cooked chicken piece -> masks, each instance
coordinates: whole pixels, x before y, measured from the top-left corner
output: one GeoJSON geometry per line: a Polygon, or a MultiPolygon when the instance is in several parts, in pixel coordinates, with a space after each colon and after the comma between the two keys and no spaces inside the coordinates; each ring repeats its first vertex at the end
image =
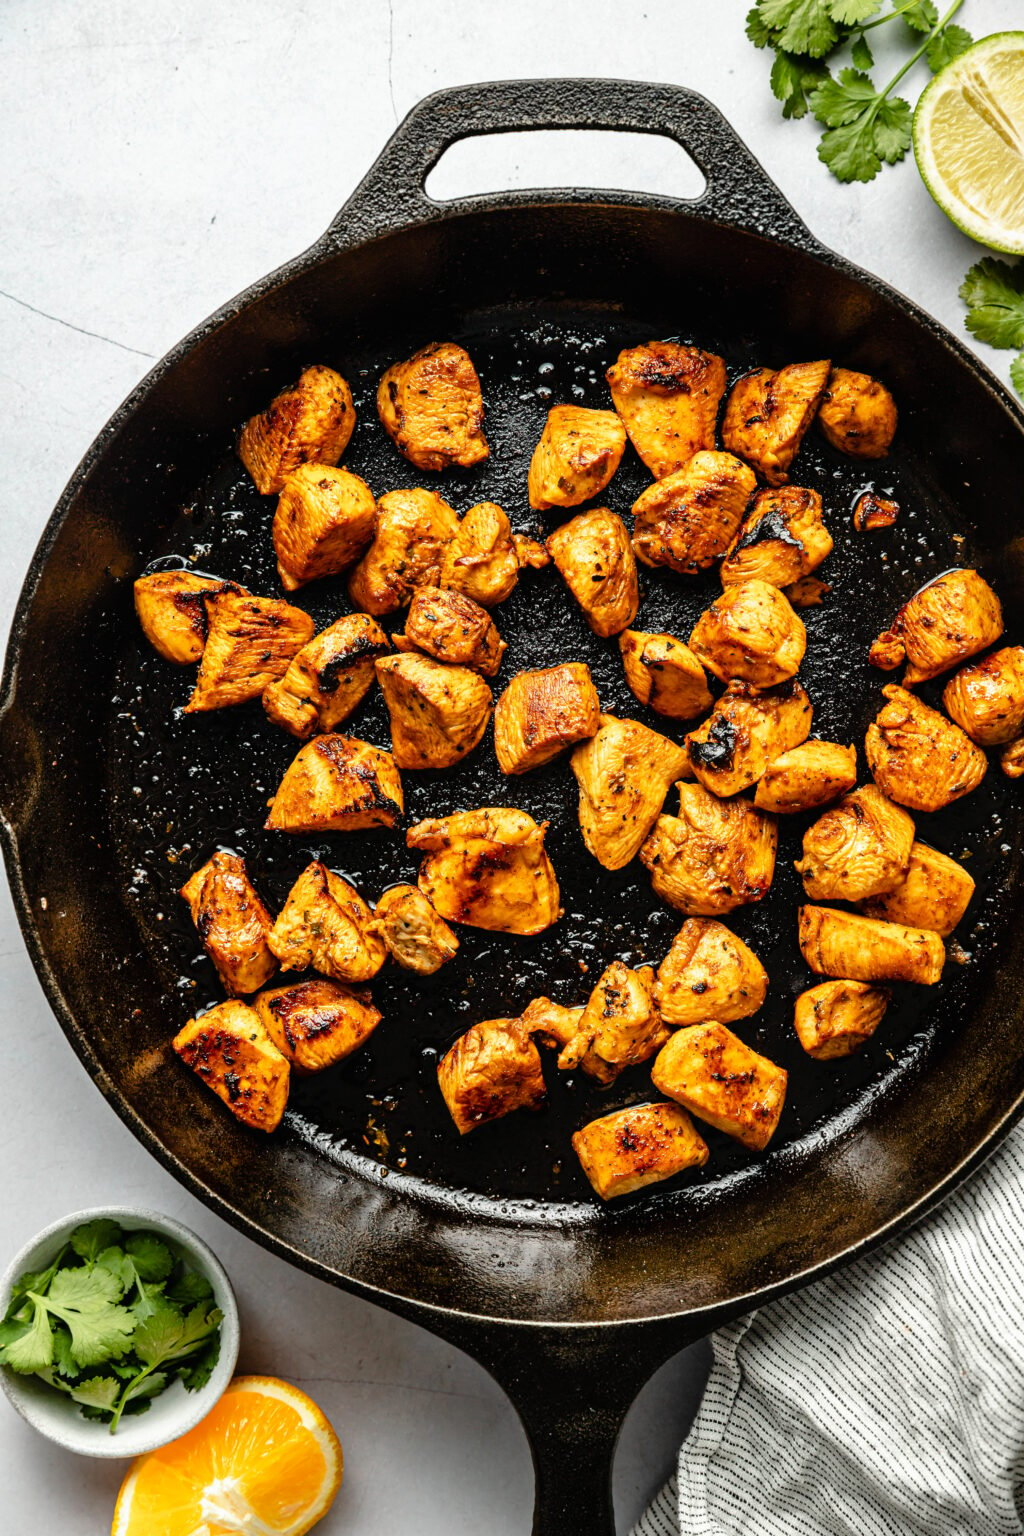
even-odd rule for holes
{"type": "MultiPolygon", "coordinates": [[[[527,562],[521,558],[518,546],[519,536],[513,536],[508,517],[500,506],[490,501],[472,506],[465,514],[456,533],[444,549],[438,582],[441,587],[457,591],[484,607],[492,607],[507,599],[516,587],[520,565],[527,562]]],[[[545,550],[542,564],[550,563],[545,550]]]]}
{"type": "Polygon", "coordinates": [[[849,1056],[861,1048],[874,1033],[886,1011],[890,997],[889,991],[859,981],[835,980],[820,984],[805,991],[795,1000],[794,1029],[804,1050],[816,1060],[829,1060],[849,1056]]]}
{"type": "Polygon", "coordinates": [[[555,1002],[546,996],[531,1001],[521,1015],[521,1021],[529,1034],[539,1039],[543,1044],[561,1050],[577,1035],[584,1010],[583,1006],[566,1007],[555,1002]]]}
{"type": "Polygon", "coordinates": [[[895,500],[879,496],[867,490],[859,496],[854,508],[852,519],[855,530],[859,532],[884,530],[894,525],[900,514],[900,506],[895,500]]]}
{"type": "Polygon", "coordinates": [[[216,969],[226,992],[236,996],[253,993],[265,984],[278,968],[268,944],[273,919],[249,879],[244,858],[226,851],[218,851],[181,888],[180,894],[188,904],[205,949],[216,969]]]}
{"type": "Polygon", "coordinates": [[[782,590],[793,608],[801,609],[819,606],[823,603],[824,599],[832,590],[831,585],[813,576],[806,576],[782,590]]]}
{"type": "Polygon", "coordinates": [[[134,600],[136,612],[145,637],[163,658],[178,665],[186,665],[200,660],[207,640],[207,616],[203,593],[228,592],[244,596],[244,589],[232,583],[178,569],[157,571],[136,580],[134,584],[134,600]]]}
{"type": "Polygon", "coordinates": [[[825,437],[834,448],[856,458],[877,459],[886,456],[896,431],[897,411],[892,395],[881,383],[866,374],[843,368],[833,368],[829,375],[818,413],[818,423],[825,437]]]}
{"type": "Polygon", "coordinates": [[[368,982],[381,968],[388,954],[385,943],[375,930],[372,911],[352,885],[318,861],[311,862],[296,880],[270,935],[270,947],[281,962],[282,971],[313,969],[342,982],[368,982]]]}
{"type": "Polygon", "coordinates": [[[391,366],[381,378],[377,395],[378,413],[382,424],[400,452],[419,469],[439,471],[451,466],[468,468],[489,458],[489,450],[483,431],[484,406],[479,378],[468,352],[453,341],[426,345],[409,359],[391,366]]]}
{"type": "Polygon", "coordinates": [[[890,799],[915,811],[938,811],[978,787],[988,768],[985,755],[956,724],[921,702],[916,695],[896,685],[887,685],[882,691],[887,701],[865,733],[865,752],[871,772],[877,784],[890,799]]]}
{"type": "Polygon", "coordinates": [[[819,740],[810,740],[772,760],[758,784],[753,803],[760,809],[777,814],[790,814],[818,809],[855,787],[857,775],[857,748],[819,740]]]}
{"type": "Polygon", "coordinates": [[[227,588],[203,594],[208,630],[195,687],[184,712],[202,712],[235,705],[259,697],[266,687],[285,674],[294,655],[313,637],[314,621],[303,611],[280,600],[255,597],[227,588]]]}
{"type": "Polygon", "coordinates": [[[462,1136],[480,1125],[522,1108],[537,1109],[546,1096],[539,1051],[519,1019],[499,1018],[474,1025],[458,1038],[440,1062],[437,1070],[440,1089],[458,1131],[462,1136]]]}
{"type": "Polygon", "coordinates": [[[398,651],[419,651],[442,662],[469,668],[489,677],[496,675],[507,646],[485,608],[460,592],[439,587],[422,587],[414,594],[407,617],[404,634],[392,637],[398,651]]]}
{"type": "Polygon", "coordinates": [[[615,412],[559,404],[549,411],[543,432],[531,459],[528,478],[529,505],[536,511],[554,507],[573,507],[594,498],[608,485],[618,468],[626,445],[626,431],[615,412]]]}
{"type": "Polygon", "coordinates": [[[512,539],[519,567],[524,568],[543,569],[551,563],[551,557],[543,541],[521,534],[515,534],[512,539]]]}
{"type": "Polygon", "coordinates": [[[684,738],[694,775],[708,790],[720,796],[731,796],[753,785],[777,757],[803,742],[810,732],[813,710],[806,692],[799,683],[793,680],[762,691],[745,682],[731,682],[704,723],[684,738]]]}
{"type": "Polygon", "coordinates": [[[456,512],[434,492],[422,489],[386,492],[378,501],[376,533],[372,544],[349,576],[348,591],[354,606],[378,617],[407,605],[417,587],[437,585],[447,546],[460,530],[456,512]]]}
{"type": "Polygon", "coordinates": [[[627,684],[638,701],[666,717],[685,720],[695,717],[711,707],[713,701],[702,665],[684,643],[668,634],[643,632],[627,629],[620,635],[619,642],[627,684]]]}
{"type": "Polygon", "coordinates": [[[493,703],[491,688],[477,673],[463,666],[449,666],[413,651],[379,659],[375,666],[390,718],[394,762],[401,769],[442,769],[455,765],[478,745],[490,720],[493,703]]]}
{"type": "Polygon", "coordinates": [[[292,591],[313,580],[342,572],[360,556],[373,539],[376,525],[376,504],[372,491],[362,478],[344,469],[318,464],[302,464],[286,477],[273,520],[272,534],[281,582],[286,591],[292,591]]]}
{"type": "Polygon", "coordinates": [[[606,1201],[674,1176],[689,1168],[704,1166],[709,1155],[707,1146],[696,1130],[688,1114],[674,1103],[649,1103],[627,1107],[592,1121],[571,1136],[572,1144],[587,1177],[599,1197],[606,1201]]]}
{"type": "Polygon", "coordinates": [[[830,907],[801,906],[798,916],[798,940],[802,955],[812,971],[818,974],[866,982],[905,981],[931,985],[940,980],[945,960],[945,950],[941,939],[936,933],[916,927],[865,917],[830,907]]]}
{"type": "Polygon", "coordinates": [[[899,611],[890,629],[882,633],[869,650],[869,662],[885,671],[893,670],[906,658],[904,685],[909,688],[936,676],[993,644],[1003,632],[1003,617],[998,597],[975,570],[955,569],[945,573],[915,593],[899,611]]]}
{"type": "Polygon", "coordinates": [[[610,1084],[627,1068],[647,1060],[657,1052],[668,1037],[654,995],[654,971],[648,967],[633,971],[618,960],[606,968],[593,991],[579,1021],[576,1033],[565,1044],[558,1058],[559,1069],[570,1071],[579,1068],[602,1084],[610,1084]]]}
{"type": "Polygon", "coordinates": [[[861,902],[859,907],[868,916],[933,931],[945,937],[959,924],[974,893],[975,881],[959,863],[927,845],[914,841],[908,866],[902,882],[886,893],[861,902]]]}
{"type": "Polygon", "coordinates": [[[1024,735],[1006,745],[1000,755],[1000,764],[1001,770],[1007,777],[1014,779],[1024,776],[1024,735]]]}
{"type": "Polygon", "coordinates": [[[555,530],[546,541],[553,561],[580,607],[591,630],[603,638],[616,635],[632,623],[640,606],[636,565],[628,534],[620,518],[605,508],[597,508],[578,515],[555,530]]]}
{"type": "Polygon", "coordinates": [[[1000,746],[1015,739],[1024,729],[1024,646],[1014,646],[1001,649],[957,672],[944,687],[943,702],[949,715],[976,743],[984,747],[1000,746]]]}
{"type": "Polygon", "coordinates": [[[687,465],[646,489],[633,505],[634,524],[633,544],[638,560],[651,567],[666,566],[682,574],[692,574],[709,567],[726,552],[740,526],[750,497],[756,487],[756,477],[746,465],[730,454],[707,450],[698,452],[687,465]]]}
{"type": "Polygon", "coordinates": [[[806,893],[813,900],[858,901],[893,890],[906,878],[914,837],[914,823],[908,814],[886,798],[876,786],[870,785],[851,792],[810,826],[803,836],[803,857],[794,866],[801,875],[806,893]]]}
{"type": "Polygon", "coordinates": [[[806,628],[778,587],[759,580],[752,580],[725,589],[719,598],[699,618],[689,640],[690,647],[704,666],[724,682],[739,679],[767,689],[796,675],[806,649],[806,628]]]}
{"type": "Polygon", "coordinates": [[[657,973],[657,997],[664,1022],[673,1027],[714,1020],[727,1023],[752,1015],[760,1008],[766,995],[768,976],[757,956],[730,930],[718,921],[707,918],[689,918],[683,923],[657,973]]]}
{"type": "Polygon", "coordinates": [[[723,587],[758,579],[785,589],[816,569],[833,549],[833,539],[822,520],[822,501],[818,492],[791,485],[768,488],[757,493],[720,569],[723,587]]]}
{"type": "Polygon", "coordinates": [[[318,735],[302,747],[285,773],[271,804],[265,828],[296,833],[319,833],[327,831],[353,831],[377,826],[394,827],[404,808],[402,785],[395,761],[390,753],[358,739],[335,734],[318,735]]]}
{"type": "Polygon", "coordinates": [[[526,813],[508,808],[481,808],[419,823],[407,832],[407,846],[426,853],[418,875],[419,888],[443,918],[488,930],[534,935],[553,924],[561,914],[559,885],[543,844],[547,823],[538,824],[526,813]]]}
{"type": "Polygon", "coordinates": [[[283,677],[265,689],[262,702],[269,719],[300,739],[334,731],[358,706],[375,681],[374,660],[389,651],[388,639],[374,619],[362,612],[341,617],[297,652],[283,677]]]}
{"type": "Polygon", "coordinates": [[[570,763],[579,786],[579,820],[584,841],[591,854],[607,869],[623,869],[636,855],[658,817],[671,784],[678,779],[687,761],[686,749],[639,722],[602,713],[598,733],[575,749],[570,763]]]}
{"type": "Polygon", "coordinates": [[[373,1005],[368,992],[355,991],[334,981],[318,978],[261,993],[255,1000],[254,1005],[266,1031],[299,1076],[320,1071],[348,1057],[368,1039],[380,1021],[382,1015],[373,1005]]]}
{"type": "Polygon", "coordinates": [[[640,851],[641,862],[649,869],[655,893],[686,915],[715,916],[762,899],[770,887],[774,873],[778,831],[774,819],[757,811],[748,800],[738,797],[724,802],[697,784],[679,783],[680,806],[678,818],[662,814],[640,851]]]}
{"type": "Polygon", "coordinates": [[[239,1121],[254,1129],[270,1133],[280,1124],[287,1102],[290,1077],[289,1064],[265,1030],[254,1008],[235,1000],[224,1002],[189,1022],[176,1036],[171,1044],[178,1055],[226,1105],[239,1121]]]}
{"type": "Polygon", "coordinates": [[[374,930],[380,934],[393,958],[401,967],[421,975],[434,974],[454,956],[460,944],[456,936],[417,888],[406,884],[398,884],[387,889],[376,904],[374,930]]]}
{"type": "Polygon", "coordinates": [[[784,484],[806,431],[815,415],[830,373],[830,363],[826,360],[786,366],[777,372],[765,368],[757,369],[738,380],[730,392],[722,421],[722,437],[725,448],[750,463],[770,485],[784,484]]]}
{"type": "Polygon", "coordinates": [[[508,775],[523,773],[539,767],[576,743],[593,736],[600,726],[600,704],[587,664],[568,662],[549,668],[518,673],[511,681],[496,704],[494,734],[496,754],[501,772],[508,775]]]}
{"type": "Polygon", "coordinates": [[[753,1150],[764,1150],[774,1133],[781,1116],[787,1084],[787,1072],[749,1047],[718,1021],[684,1027],[673,1034],[656,1059],[651,1077],[658,1090],[681,1104],[694,1115],[753,1150]]]}
{"type": "Polygon", "coordinates": [[[241,433],[238,451],[260,494],[276,494],[282,491],[286,477],[303,464],[311,461],[323,466],[337,465],[353,433],[356,419],[351,388],[342,376],[328,367],[314,366],[304,370],[296,383],[275,397],[267,411],[250,419],[241,433]]]}
{"type": "Polygon", "coordinates": [[[658,480],[683,467],[700,450],[714,448],[718,409],[728,383],[723,359],[692,346],[657,340],[622,351],[606,375],[614,403],[637,453],[658,480]]]}

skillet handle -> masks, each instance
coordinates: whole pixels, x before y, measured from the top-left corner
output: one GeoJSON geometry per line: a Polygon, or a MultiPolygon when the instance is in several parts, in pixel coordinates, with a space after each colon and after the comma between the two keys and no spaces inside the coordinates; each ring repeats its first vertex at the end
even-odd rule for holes
{"type": "MultiPolygon", "coordinates": [[[[399,226],[457,214],[490,199],[466,198],[440,203],[425,194],[424,180],[448,148],[466,137],[530,130],[591,129],[630,131],[669,137],[689,154],[707,179],[705,193],[683,205],[705,220],[735,226],[805,248],[819,246],[805,225],[720,111],[701,94],[676,85],[601,79],[544,79],[481,83],[439,91],[423,99],[407,115],[323,238],[330,247],[352,244],[399,226]]],[[[555,200],[604,200],[608,194],[567,189],[549,194],[555,200]]],[[[640,193],[613,193],[616,201],[665,204],[679,200],[650,198],[640,193]]],[[[537,202],[538,192],[504,192],[501,202],[537,202]]]]}

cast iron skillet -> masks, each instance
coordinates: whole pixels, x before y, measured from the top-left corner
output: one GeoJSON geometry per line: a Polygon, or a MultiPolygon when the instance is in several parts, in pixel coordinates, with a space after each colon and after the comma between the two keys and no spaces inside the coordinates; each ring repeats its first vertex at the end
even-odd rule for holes
{"type": "MultiPolygon", "coordinates": [[[[980,890],[941,989],[898,996],[878,1040],[856,1061],[823,1067],[802,1059],[789,1027],[792,996],[809,982],[794,943],[798,824],[785,825],[775,890],[734,924],[770,964],[772,995],[742,1033],[792,1069],[789,1107],[771,1151],[758,1161],[716,1135],[706,1175],[598,1209],[567,1147],[574,1126],[650,1091],[641,1068],[603,1096],[586,1080],[551,1082],[550,1108],[455,1139],[432,1080],[437,1056],[471,1020],[516,1011],[538,990],[578,998],[612,957],[660,959],[679,920],[654,900],[642,870],[606,875],[582,851],[565,762],[509,785],[496,775],[488,743],[450,775],[406,775],[412,819],[469,805],[511,803],[554,820],[549,846],[562,879],[567,917],[535,942],[463,930],[459,961],[432,984],[384,976],[375,990],[387,1020],[359,1058],[297,1089],[285,1128],[266,1141],[244,1131],[170,1055],[167,1041],[186,1016],[218,995],[174,890],[217,843],[242,847],[272,904],[314,851],[350,874],[370,897],[416,868],[398,838],[368,833],[314,844],[260,832],[263,806],[296,745],[248,708],[196,720],[176,717],[191,679],[143,650],[131,614],[131,579],[155,559],[179,558],[275,592],[266,502],[256,495],[231,451],[237,425],[311,360],[337,364],[354,383],[362,416],[347,461],[379,491],[424,480],[392,450],[373,419],[372,390],[383,364],[436,337],[469,344],[485,382],[492,463],[440,482],[459,511],[487,496],[504,504],[521,530],[536,524],[524,501],[525,461],[551,399],[607,404],[601,373],[623,343],[674,334],[722,350],[732,369],[826,355],[885,377],[901,405],[898,447],[884,465],[857,468],[809,438],[798,479],[823,489],[838,548],[827,569],[835,596],[809,614],[808,683],[820,736],[860,740],[882,681],[864,661],[868,641],[922,580],[955,563],[976,563],[999,585],[1011,637],[1019,639],[1024,563],[1017,523],[1024,417],[1002,388],[959,343],[897,293],[820,247],[712,105],[673,86],[578,80],[486,84],[442,93],[417,106],[321,241],[203,324],[151,372],[91,447],[43,534],[16,615],[3,688],[1,796],[6,857],[22,927],[50,1003],[87,1069],[140,1140],[201,1199],[280,1256],[419,1322],[476,1356],[510,1393],[530,1437],[538,1475],[536,1531],[610,1533],[609,1469],[620,1424],[640,1385],[668,1355],[727,1319],[851,1259],[916,1218],[980,1162],[1021,1110],[1024,959],[1017,802],[997,770],[956,810],[918,822],[925,838],[972,862],[980,890]],[[687,149],[708,179],[696,202],[593,191],[518,192],[439,205],[425,197],[423,179],[447,147],[467,135],[557,126],[665,133],[687,149]],[[849,502],[867,484],[894,488],[905,514],[892,535],[853,536],[849,502]]],[[[526,574],[498,621],[513,643],[505,671],[571,657],[590,661],[606,709],[642,714],[624,687],[615,646],[592,638],[552,571],[526,574]]],[[[642,625],[685,633],[715,587],[646,575],[642,625]]],[[[320,623],[345,608],[342,583],[325,581],[299,595],[320,623]]],[[[624,512],[647,478],[632,454],[605,499],[624,512]]],[[[353,733],[387,741],[379,700],[350,722],[353,733]]]]}

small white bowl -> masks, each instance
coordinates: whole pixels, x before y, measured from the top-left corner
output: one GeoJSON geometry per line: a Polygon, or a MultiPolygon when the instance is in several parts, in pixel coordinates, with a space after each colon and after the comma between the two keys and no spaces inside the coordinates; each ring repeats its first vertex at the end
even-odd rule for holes
{"type": "Polygon", "coordinates": [[[175,1241],[191,1266],[206,1275],[213,1288],[215,1303],[223,1314],[219,1359],[208,1383],[196,1392],[188,1392],[178,1380],[152,1400],[149,1410],[139,1416],[125,1416],[114,1435],[107,1424],[83,1418],[77,1403],[34,1376],[20,1375],[0,1366],[0,1384],[9,1401],[27,1423],[55,1443],[78,1454],[107,1458],[133,1457],[171,1442],[198,1424],[221,1397],[234,1373],[239,1347],[239,1326],[236,1300],[226,1272],[208,1246],[189,1229],[163,1214],[142,1208],[110,1206],[80,1210],[48,1226],[17,1253],[0,1279],[0,1317],[6,1312],[14,1284],[25,1271],[46,1268],[74,1228],[95,1218],[111,1218],[127,1231],[149,1228],[175,1241]]]}

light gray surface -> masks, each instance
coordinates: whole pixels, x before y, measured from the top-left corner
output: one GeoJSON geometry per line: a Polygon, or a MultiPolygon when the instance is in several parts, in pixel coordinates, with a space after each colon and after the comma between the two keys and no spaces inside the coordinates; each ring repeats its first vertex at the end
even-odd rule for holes
{"type": "MultiPolygon", "coordinates": [[[[958,282],[980,250],[945,222],[908,163],[864,188],[843,189],[824,173],[810,125],[783,124],[767,88],[768,60],[743,39],[744,0],[651,0],[630,6],[605,0],[390,0],[221,0],[89,0],[5,0],[0,29],[6,91],[2,110],[5,234],[0,251],[0,471],[4,527],[0,606],[5,631],[27,563],[53,502],[97,430],[154,359],[219,303],[314,240],[370,163],[400,116],[429,90],[478,79],[565,74],[667,80],[696,87],[721,106],[819,237],[898,286],[962,335],[958,282]]],[[[152,1204],[196,1228],[222,1257],[237,1288],[243,1321],[242,1369],[282,1374],[311,1390],[336,1424],[346,1449],[346,1486],[323,1532],[383,1536],[410,1529],[420,1536],[522,1536],[532,1500],[527,1449],[510,1407],[480,1368],[419,1330],[295,1272],[241,1238],[180,1190],[128,1135],[78,1067],[40,995],[4,888],[0,896],[0,990],[6,1018],[5,1092],[0,1147],[5,1172],[0,1261],[45,1222],[75,1208],[108,1200],[152,1204]]],[[[510,140],[474,145],[437,169],[436,193],[559,180],[693,192],[699,181],[670,146],[586,136],[572,143],[555,178],[552,145],[510,140]]],[[[107,1529],[119,1468],[74,1460],[39,1439],[7,1408],[0,1415],[0,1464],[7,1470],[0,1533],[55,1530],[85,1536],[107,1529]]],[[[645,1391],[628,1425],[615,1476],[623,1529],[666,1472],[698,1389],[705,1356],[701,1350],[670,1363],[645,1391]]],[[[978,35],[1019,24],[1019,0],[969,0],[961,19],[978,35]]],[[[1005,378],[1009,356],[980,350],[1005,378]]]]}

